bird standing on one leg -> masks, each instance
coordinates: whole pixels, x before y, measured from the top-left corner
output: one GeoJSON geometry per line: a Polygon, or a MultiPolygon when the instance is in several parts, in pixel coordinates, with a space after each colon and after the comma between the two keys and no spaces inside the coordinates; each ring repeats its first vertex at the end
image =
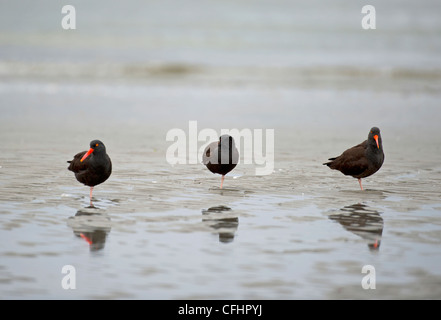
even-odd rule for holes
{"type": "Polygon", "coordinates": [[[382,145],[382,139],[380,133],[380,129],[374,126],[370,131],[367,140],[345,151],[338,157],[327,159],[332,161],[323,164],[328,166],[329,168],[341,171],[343,174],[351,176],[358,179],[361,190],[363,190],[361,179],[369,176],[380,170],[385,158],[382,145]]]}
{"type": "Polygon", "coordinates": [[[90,187],[90,206],[93,207],[92,198],[93,187],[106,181],[112,173],[112,164],[109,156],[107,155],[105,146],[101,141],[97,140],[90,141],[90,149],[79,153],[75,155],[73,160],[66,162],[70,163],[68,170],[74,172],[76,179],[80,182],[90,187]]]}
{"type": "Polygon", "coordinates": [[[203,156],[203,164],[213,173],[222,174],[220,187],[222,190],[224,179],[226,174],[235,168],[238,162],[239,158],[239,154],[234,141],[233,137],[226,135],[222,135],[219,139],[219,141],[213,142],[208,145],[204,151],[203,156]]]}

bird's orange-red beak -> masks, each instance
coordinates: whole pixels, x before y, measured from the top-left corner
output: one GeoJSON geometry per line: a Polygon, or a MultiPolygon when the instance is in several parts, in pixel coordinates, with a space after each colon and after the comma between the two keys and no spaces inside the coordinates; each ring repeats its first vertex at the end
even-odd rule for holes
{"type": "MultiPolygon", "coordinates": [[[[82,161],[84,160],[95,150],[92,148],[91,147],[85,155],[84,155],[80,161],[80,162],[84,162],[82,161]]],[[[377,143],[378,145],[378,142],[377,143]]]]}
{"type": "Polygon", "coordinates": [[[379,144],[378,137],[379,139],[378,135],[374,135],[374,138],[376,142],[376,143],[379,150],[379,144]]]}

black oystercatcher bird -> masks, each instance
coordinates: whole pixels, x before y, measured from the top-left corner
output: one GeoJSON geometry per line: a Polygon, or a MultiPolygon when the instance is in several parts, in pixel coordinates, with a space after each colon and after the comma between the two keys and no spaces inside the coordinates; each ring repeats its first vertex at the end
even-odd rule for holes
{"type": "Polygon", "coordinates": [[[77,153],[72,161],[66,161],[70,163],[68,170],[74,172],[77,180],[82,183],[90,187],[90,206],[93,207],[92,202],[92,197],[93,187],[106,181],[112,173],[112,164],[109,156],[107,155],[105,145],[99,140],[94,140],[90,142],[90,150],[77,153]]]}
{"type": "Polygon", "coordinates": [[[361,179],[372,175],[380,169],[384,161],[384,154],[382,144],[382,139],[380,133],[380,129],[374,126],[370,131],[367,140],[345,151],[338,157],[327,159],[331,162],[323,163],[329,167],[329,168],[341,171],[343,174],[351,176],[358,179],[362,191],[363,189],[361,179]]]}
{"type": "Polygon", "coordinates": [[[233,137],[226,135],[222,135],[219,139],[219,141],[216,141],[209,144],[204,151],[203,156],[203,164],[213,173],[221,174],[222,175],[220,188],[222,189],[224,178],[226,174],[235,168],[238,162],[239,158],[239,154],[234,141],[233,137]]]}

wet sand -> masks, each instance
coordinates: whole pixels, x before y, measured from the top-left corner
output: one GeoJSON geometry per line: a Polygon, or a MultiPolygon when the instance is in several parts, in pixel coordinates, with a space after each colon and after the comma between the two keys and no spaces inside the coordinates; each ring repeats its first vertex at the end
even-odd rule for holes
{"type": "MultiPolygon", "coordinates": [[[[395,123],[395,116],[382,101],[368,111],[357,108],[357,114],[373,113],[377,122],[360,119],[340,116],[326,126],[325,119],[329,114],[311,113],[287,111],[296,126],[271,126],[275,131],[275,166],[272,175],[255,176],[256,165],[240,164],[226,177],[223,190],[219,190],[220,176],[211,174],[202,164],[169,165],[164,156],[170,144],[165,138],[167,131],[175,127],[177,119],[173,118],[168,126],[166,117],[155,123],[154,112],[128,107],[117,125],[112,121],[104,122],[109,112],[100,117],[97,108],[110,100],[107,91],[103,94],[91,85],[88,95],[80,99],[94,101],[94,105],[79,106],[76,113],[65,117],[50,118],[50,113],[69,112],[64,108],[60,111],[50,108],[68,96],[70,85],[54,85],[50,94],[41,89],[36,92],[45,102],[37,111],[33,108],[15,123],[3,123],[1,133],[0,175],[1,179],[1,298],[126,299],[321,299],[360,298],[437,299],[441,297],[440,282],[441,207],[439,183],[441,176],[440,145],[433,118],[424,115],[439,112],[435,103],[425,105],[426,111],[414,114],[413,122],[404,127],[395,123]],[[382,132],[386,161],[378,173],[364,180],[365,192],[360,191],[357,180],[323,166],[326,159],[365,139],[371,125],[379,125],[382,132]],[[94,189],[94,209],[88,208],[88,188],[77,182],[65,163],[76,153],[86,149],[90,140],[98,137],[105,143],[114,167],[111,178],[94,189]],[[67,264],[75,266],[77,274],[77,289],[63,290],[61,268],[67,264]],[[376,270],[376,290],[364,290],[361,285],[363,265],[373,265],[376,270]],[[314,117],[317,124],[301,124],[303,120],[314,117]]],[[[129,91],[121,99],[144,101],[151,93],[134,95],[129,87],[113,91],[111,95],[129,91]]],[[[276,95],[294,94],[298,92],[264,91],[253,88],[247,90],[270,100],[276,95]]],[[[350,110],[352,92],[339,92],[340,110],[350,110]]],[[[253,129],[253,109],[238,109],[237,114],[247,113],[252,119],[236,117],[231,123],[243,122],[253,129]]],[[[197,97],[203,105],[208,105],[220,90],[206,90],[197,97]]],[[[233,110],[239,103],[231,98],[236,89],[231,87],[220,94],[233,110]]],[[[166,95],[166,90],[150,89],[165,100],[178,105],[184,93],[175,100],[166,95]]],[[[32,95],[8,94],[25,108],[23,100],[32,99],[32,95]]],[[[383,95],[384,100],[393,101],[402,99],[393,93],[383,95]]],[[[411,108],[412,97],[399,103],[402,109],[411,108]]],[[[186,132],[189,123],[183,120],[181,127],[186,132]]],[[[432,101],[433,94],[428,94],[425,101],[432,101]]],[[[201,123],[214,124],[202,117],[201,123]]],[[[196,93],[188,90],[189,97],[196,93]]]]}

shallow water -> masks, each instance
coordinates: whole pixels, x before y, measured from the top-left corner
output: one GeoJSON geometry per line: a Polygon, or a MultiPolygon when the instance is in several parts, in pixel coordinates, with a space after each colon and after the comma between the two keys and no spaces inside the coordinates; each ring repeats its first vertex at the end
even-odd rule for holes
{"type": "MultiPolygon", "coordinates": [[[[89,208],[88,188],[79,184],[66,168],[65,159],[69,159],[69,147],[61,136],[46,135],[43,129],[21,140],[19,149],[13,139],[8,139],[1,155],[1,206],[2,210],[1,281],[3,298],[86,298],[207,299],[398,298],[439,298],[441,227],[439,181],[441,170],[438,156],[428,153],[421,159],[411,157],[400,165],[399,157],[406,148],[392,143],[385,133],[387,161],[378,173],[364,181],[365,192],[360,191],[356,180],[329,170],[315,159],[330,153],[323,144],[301,153],[301,146],[292,147],[289,135],[276,135],[278,147],[286,153],[276,164],[274,174],[256,177],[252,166],[240,165],[226,177],[224,190],[219,189],[220,177],[210,173],[201,165],[168,165],[161,151],[138,150],[139,154],[127,152],[125,143],[110,143],[108,150],[115,166],[110,179],[94,189],[94,208],[89,208]],[[364,290],[361,286],[363,265],[372,265],[376,268],[377,286],[375,290],[364,290]],[[73,265],[76,269],[76,290],[64,290],[61,286],[63,265],[73,265]]],[[[340,149],[352,140],[347,138],[336,144],[335,149],[340,149]]],[[[166,144],[159,137],[152,144],[166,144]]]]}
{"type": "Polygon", "coordinates": [[[10,7],[11,15],[1,20],[0,85],[0,299],[268,299],[441,299],[441,138],[439,134],[441,76],[437,41],[441,23],[433,14],[439,3],[430,1],[418,7],[408,0],[395,11],[393,5],[377,5],[378,12],[390,16],[376,34],[361,33],[359,7],[342,7],[343,0],[324,7],[281,1],[291,9],[263,1],[254,6],[246,2],[221,2],[216,20],[201,13],[210,8],[195,6],[197,14],[185,11],[181,18],[166,9],[172,0],[148,9],[136,1],[138,10],[126,9],[131,14],[116,15],[122,9],[115,3],[105,9],[119,18],[96,21],[97,8],[81,11],[86,27],[69,36],[70,42],[60,36],[59,17],[48,14],[51,2],[44,2],[36,11],[53,18],[39,21],[38,15],[22,24],[7,23],[21,8],[10,7]],[[189,121],[197,121],[197,129],[274,129],[274,171],[269,175],[255,175],[256,163],[241,163],[226,177],[222,191],[219,178],[200,164],[169,164],[165,155],[172,142],[166,140],[167,131],[181,128],[189,139],[189,121]],[[386,158],[383,167],[376,174],[363,180],[364,192],[360,191],[357,180],[323,166],[323,161],[364,140],[373,125],[381,127],[386,158]],[[65,163],[77,152],[86,150],[91,140],[98,138],[104,142],[114,165],[110,179],[94,189],[93,208],[89,208],[89,188],[77,182],[65,163]],[[76,271],[76,290],[64,290],[62,285],[64,265],[72,265],[76,271]],[[362,287],[363,265],[375,267],[376,288],[367,290],[362,287]],[[370,55],[361,44],[373,40],[370,55]],[[57,27],[52,30],[50,19],[56,20],[57,27]],[[142,12],[149,14],[144,24],[142,12]]]}

